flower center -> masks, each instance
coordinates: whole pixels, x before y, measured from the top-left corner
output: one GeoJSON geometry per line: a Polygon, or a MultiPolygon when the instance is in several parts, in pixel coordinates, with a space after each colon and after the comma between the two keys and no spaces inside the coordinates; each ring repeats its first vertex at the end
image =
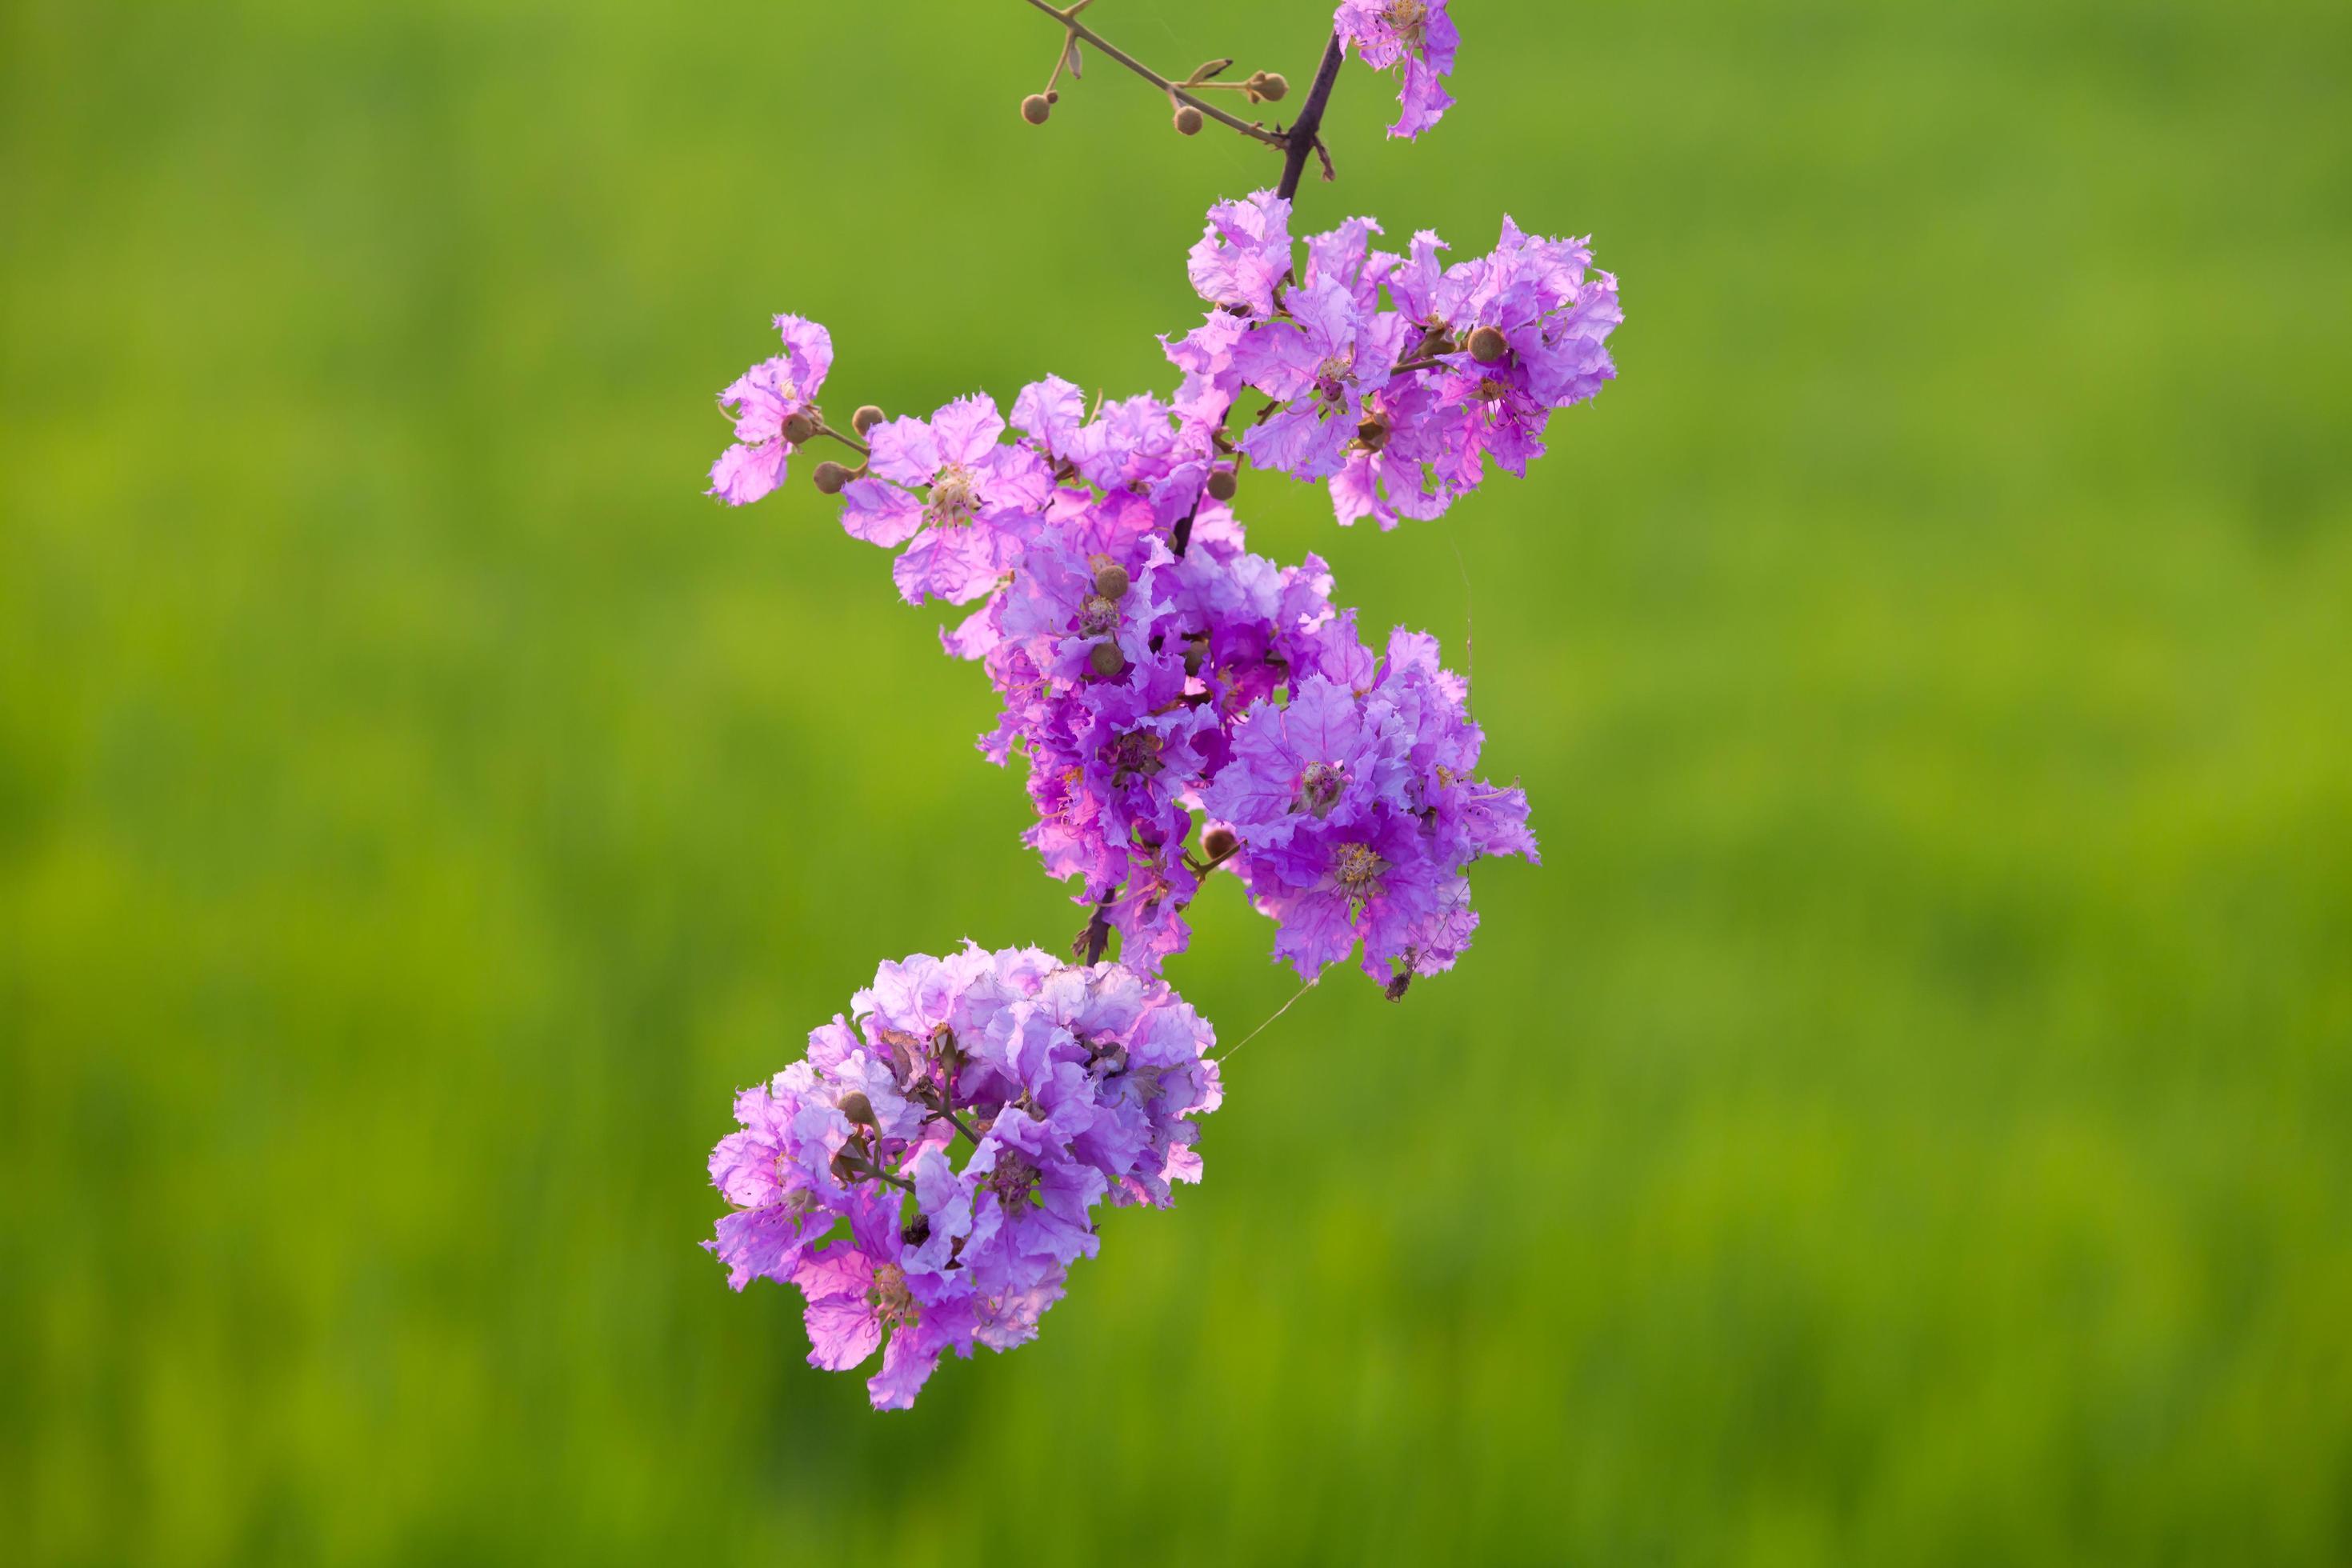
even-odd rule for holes
{"type": "Polygon", "coordinates": [[[1351,896],[1364,896],[1378,890],[1380,875],[1387,868],[1387,863],[1366,845],[1349,843],[1341,848],[1335,863],[1333,874],[1338,886],[1351,896]]]}
{"type": "Polygon", "coordinates": [[[876,1268],[866,1298],[883,1325],[892,1327],[916,1323],[919,1318],[919,1310],[907,1284],[903,1269],[897,1265],[884,1264],[876,1268]]]}
{"type": "Polygon", "coordinates": [[[1390,26],[1407,41],[1418,43],[1423,41],[1428,16],[1427,6],[1423,0],[1390,0],[1384,10],[1384,19],[1390,26]]]}
{"type": "Polygon", "coordinates": [[[970,472],[961,466],[950,466],[940,473],[933,484],[928,510],[929,522],[936,527],[958,527],[969,524],[976,512],[978,500],[974,480],[970,472]]]}
{"type": "Polygon", "coordinates": [[[1082,636],[1095,637],[1107,635],[1118,626],[1119,616],[1117,602],[1098,593],[1088,595],[1082,600],[1079,610],[1079,627],[1082,636]]]}
{"type": "Polygon", "coordinates": [[[1297,796],[1292,809],[1311,812],[1319,818],[1325,816],[1337,802],[1344,787],[1345,778],[1343,770],[1336,764],[1315,763],[1306,768],[1299,777],[1297,796]]]}
{"type": "Polygon", "coordinates": [[[982,1183],[984,1187],[997,1195],[1009,1207],[1020,1205],[1027,1201],[1036,1187],[1040,1174],[1036,1167],[1016,1153],[1007,1152],[1000,1154],[993,1169],[982,1183]]]}
{"type": "Polygon", "coordinates": [[[1318,396],[1324,402],[1336,405],[1345,400],[1347,382],[1352,372],[1351,363],[1335,353],[1321,363],[1316,374],[1318,396]]]}
{"type": "Polygon", "coordinates": [[[1136,731],[1123,733],[1112,743],[1110,753],[1116,775],[1133,773],[1156,774],[1164,768],[1161,757],[1163,736],[1150,731],[1136,731]]]}

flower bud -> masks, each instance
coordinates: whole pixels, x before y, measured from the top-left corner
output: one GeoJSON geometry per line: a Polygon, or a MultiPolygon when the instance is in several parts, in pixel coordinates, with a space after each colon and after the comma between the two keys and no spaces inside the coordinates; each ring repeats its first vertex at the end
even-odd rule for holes
{"type": "Polygon", "coordinates": [[[1206,482],[1207,494],[1220,501],[1230,501],[1237,492],[1237,477],[1232,469],[1219,468],[1212,471],[1206,482]]]}
{"type": "Polygon", "coordinates": [[[1209,830],[1202,838],[1202,847],[1211,860],[1221,860],[1235,853],[1239,846],[1238,837],[1229,828],[1215,827],[1209,830]]]}
{"type": "Polygon", "coordinates": [[[1177,109],[1173,121],[1174,127],[1181,134],[1189,136],[1198,134],[1204,122],[1204,117],[1198,108],[1190,104],[1182,104],[1177,109]]]}
{"type": "Polygon", "coordinates": [[[782,434],[786,441],[794,446],[804,444],[815,436],[817,428],[815,420],[803,411],[792,414],[782,422],[782,434]]]}
{"type": "Polygon", "coordinates": [[[851,471],[840,463],[830,460],[818,464],[813,474],[813,482],[820,492],[826,495],[835,495],[841,492],[853,477],[851,471]]]}
{"type": "Polygon", "coordinates": [[[883,422],[886,417],[884,411],[878,406],[867,405],[857,409],[852,419],[853,428],[861,437],[868,434],[874,426],[883,422]]]}
{"type": "Polygon", "coordinates": [[[839,1100],[837,1108],[851,1123],[879,1127],[869,1099],[863,1092],[853,1090],[839,1100]]]}
{"type": "Polygon", "coordinates": [[[1257,95],[1268,101],[1279,101],[1286,97],[1288,90],[1288,84],[1286,78],[1278,73],[1265,73],[1260,72],[1253,80],[1257,95]]]}
{"type": "Polygon", "coordinates": [[[1127,569],[1115,562],[1106,562],[1097,570],[1094,580],[1097,593],[1104,598],[1116,601],[1127,594],[1131,584],[1130,575],[1127,569]]]}
{"type": "Polygon", "coordinates": [[[1033,125],[1041,125],[1046,122],[1051,113],[1050,100],[1043,94],[1032,94],[1024,99],[1021,105],[1021,114],[1024,120],[1033,125]]]}
{"type": "Polygon", "coordinates": [[[1127,663],[1123,653],[1115,642],[1107,640],[1096,645],[1089,653],[1089,661],[1092,668],[1097,674],[1107,679],[1117,677],[1126,668],[1127,663]]]}
{"type": "Polygon", "coordinates": [[[1472,358],[1481,363],[1493,363],[1504,358],[1509,351],[1507,341],[1499,330],[1490,325],[1477,327],[1471,334],[1468,346],[1472,358]]]}

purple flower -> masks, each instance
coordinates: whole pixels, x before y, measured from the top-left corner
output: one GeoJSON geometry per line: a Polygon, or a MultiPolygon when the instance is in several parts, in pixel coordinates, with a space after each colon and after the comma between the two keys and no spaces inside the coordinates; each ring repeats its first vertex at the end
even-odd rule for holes
{"type": "Polygon", "coordinates": [[[869,1397],[875,1409],[909,1408],[943,1352],[951,1348],[969,1358],[976,1326],[968,1281],[943,1284],[936,1276],[906,1268],[896,1201],[869,1195],[852,1208],[850,1237],[827,1245],[802,1264],[793,1279],[806,1298],[805,1322],[811,1342],[810,1363],[824,1371],[850,1371],[866,1362],[888,1336],[881,1368],[868,1382],[869,1397]]]}
{"type": "Polygon", "coordinates": [[[1241,381],[1289,405],[1254,426],[1241,437],[1241,447],[1254,464],[1310,480],[1327,479],[1344,466],[1346,447],[1356,437],[1359,407],[1367,393],[1388,379],[1396,363],[1402,322],[1365,310],[1347,285],[1335,279],[1289,291],[1285,303],[1289,317],[1256,324],[1235,350],[1234,363],[1241,381]]]}
{"type": "Polygon", "coordinates": [[[844,527],[854,537],[887,548],[912,542],[894,564],[894,577],[906,602],[919,605],[928,596],[962,605],[989,592],[1034,534],[1054,490],[1050,473],[1033,451],[999,443],[1006,426],[991,398],[982,395],[958,400],[939,410],[930,422],[901,417],[873,428],[869,477],[852,481],[844,491],[844,527]]]}
{"type": "Polygon", "coordinates": [[[1268,191],[1260,191],[1239,202],[1222,203],[1211,208],[1203,237],[1190,251],[1188,272],[1197,293],[1210,304],[1263,316],[1274,311],[1276,292],[1292,270],[1293,249],[1288,229],[1291,202],[1268,191]]]}
{"type": "Polygon", "coordinates": [[[788,314],[773,319],[788,353],[755,364],[720,395],[721,409],[731,410],[736,442],[713,465],[709,492],[730,504],[744,505],[762,498],[782,485],[794,443],[785,429],[798,416],[814,417],[815,400],[834,357],[829,332],[822,326],[788,314]]]}
{"type": "Polygon", "coordinates": [[[1436,124],[1454,100],[1444,89],[1442,79],[1453,70],[1459,44],[1458,31],[1446,11],[1446,0],[1343,0],[1335,16],[1335,28],[1354,46],[1367,64],[1383,70],[1402,64],[1400,120],[1389,129],[1390,136],[1413,137],[1436,124]]]}

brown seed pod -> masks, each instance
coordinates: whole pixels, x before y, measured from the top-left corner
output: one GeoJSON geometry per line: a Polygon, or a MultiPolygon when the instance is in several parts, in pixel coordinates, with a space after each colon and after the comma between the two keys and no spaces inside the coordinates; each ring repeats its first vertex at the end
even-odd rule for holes
{"type": "Polygon", "coordinates": [[[1211,497],[1220,501],[1230,501],[1237,492],[1238,486],[1236,474],[1232,469],[1220,468],[1213,470],[1206,482],[1206,490],[1211,497]]]}
{"type": "Polygon", "coordinates": [[[1500,331],[1491,326],[1480,326],[1472,332],[1468,346],[1472,358],[1481,363],[1493,363],[1504,358],[1509,352],[1507,341],[1500,331]]]}
{"type": "Polygon", "coordinates": [[[1209,830],[1203,837],[1202,847],[1209,858],[1215,860],[1225,858],[1234,853],[1240,845],[1237,836],[1229,828],[1216,827],[1209,830]]]}
{"type": "Polygon", "coordinates": [[[1097,674],[1107,679],[1116,677],[1127,668],[1127,662],[1122,652],[1115,642],[1107,641],[1095,645],[1089,655],[1089,664],[1097,674]]]}
{"type": "Polygon", "coordinates": [[[853,477],[851,471],[840,463],[828,460],[818,464],[813,473],[813,482],[821,494],[831,495],[840,494],[853,477]]]}
{"type": "Polygon", "coordinates": [[[886,415],[880,407],[869,405],[857,409],[852,420],[854,429],[860,437],[864,437],[876,426],[884,421],[886,415]]]}
{"type": "Polygon", "coordinates": [[[1021,105],[1021,114],[1024,120],[1033,125],[1041,125],[1046,122],[1051,113],[1051,100],[1044,94],[1032,94],[1024,99],[1021,105]]]}
{"type": "Polygon", "coordinates": [[[1173,120],[1174,128],[1181,134],[1189,136],[1198,134],[1204,123],[1204,117],[1198,108],[1190,104],[1182,104],[1177,109],[1173,120]]]}
{"type": "Polygon", "coordinates": [[[1131,579],[1128,569],[1112,561],[1102,565],[1095,574],[1095,585],[1097,593],[1105,598],[1115,601],[1124,596],[1131,586],[1131,579]]]}
{"type": "Polygon", "coordinates": [[[815,436],[817,429],[816,421],[804,412],[795,412],[784,420],[782,426],[782,434],[786,441],[794,446],[804,444],[815,436]]]}

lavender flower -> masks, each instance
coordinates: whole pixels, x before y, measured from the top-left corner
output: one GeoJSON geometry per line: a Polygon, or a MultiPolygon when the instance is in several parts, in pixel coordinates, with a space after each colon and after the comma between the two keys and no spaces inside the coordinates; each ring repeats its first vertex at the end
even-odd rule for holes
{"type": "Polygon", "coordinates": [[[1460,38],[1446,8],[1447,0],[1344,0],[1335,14],[1335,26],[1368,65],[1385,70],[1402,64],[1399,121],[1388,130],[1391,136],[1411,138],[1435,125],[1455,100],[1444,89],[1443,79],[1454,68],[1460,38]]]}
{"type": "Polygon", "coordinates": [[[905,600],[913,605],[933,596],[953,604],[967,603],[987,592],[1034,534],[1052,491],[1051,476],[1034,455],[1024,448],[999,444],[1006,426],[992,400],[980,395],[950,403],[929,422],[903,417],[874,427],[869,477],[854,480],[844,490],[844,528],[854,537],[888,548],[913,542],[894,563],[893,575],[905,600]]]}
{"type": "Polygon", "coordinates": [[[825,328],[789,314],[773,318],[788,353],[755,364],[719,395],[722,408],[733,411],[735,441],[712,466],[709,493],[732,505],[749,504],[782,487],[792,452],[814,431],[815,399],[834,359],[830,336],[825,328]]]}

